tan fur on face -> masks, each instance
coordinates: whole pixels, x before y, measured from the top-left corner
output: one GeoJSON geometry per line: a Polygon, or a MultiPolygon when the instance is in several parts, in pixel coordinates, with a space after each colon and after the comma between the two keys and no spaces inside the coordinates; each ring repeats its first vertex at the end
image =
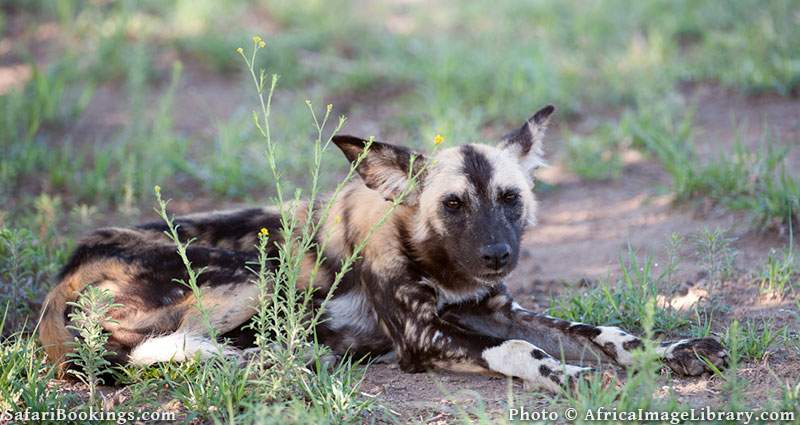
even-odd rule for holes
{"type": "Polygon", "coordinates": [[[414,232],[414,238],[417,242],[421,242],[432,232],[443,236],[445,232],[444,225],[439,217],[439,211],[441,200],[448,193],[463,194],[469,190],[469,185],[466,177],[463,172],[463,157],[458,148],[450,148],[441,151],[430,161],[424,183],[422,192],[419,197],[418,207],[414,232]]]}

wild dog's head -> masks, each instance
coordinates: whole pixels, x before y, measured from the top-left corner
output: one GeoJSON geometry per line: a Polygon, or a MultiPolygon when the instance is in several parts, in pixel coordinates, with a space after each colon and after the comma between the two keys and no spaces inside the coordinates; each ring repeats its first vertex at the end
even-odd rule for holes
{"type": "MultiPolygon", "coordinates": [[[[543,164],[542,141],[548,120],[554,110],[553,106],[546,106],[537,112],[519,128],[509,133],[497,145],[470,144],[444,149],[429,157],[395,145],[373,142],[357,169],[366,186],[379,192],[387,199],[395,199],[407,187],[410,175],[418,175],[418,184],[402,201],[415,211],[413,222],[400,229],[400,236],[407,239],[421,265],[443,285],[453,290],[465,289],[476,284],[492,284],[508,274],[517,264],[521,237],[525,228],[535,221],[536,203],[533,193],[532,171],[543,164]]],[[[336,136],[333,140],[351,162],[356,161],[368,142],[351,136],[336,136]]]]}

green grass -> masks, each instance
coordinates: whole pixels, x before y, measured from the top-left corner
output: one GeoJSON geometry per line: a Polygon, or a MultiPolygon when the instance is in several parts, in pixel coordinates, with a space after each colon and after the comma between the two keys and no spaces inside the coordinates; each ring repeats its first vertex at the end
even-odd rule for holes
{"type": "Polygon", "coordinates": [[[641,410],[670,415],[683,409],[675,394],[671,390],[667,395],[658,398],[652,397],[659,387],[658,373],[662,367],[659,357],[655,350],[655,344],[652,338],[658,314],[654,299],[652,299],[643,306],[643,315],[641,319],[641,327],[644,331],[643,348],[635,353],[633,364],[628,368],[627,377],[624,381],[613,379],[607,386],[599,373],[590,382],[581,382],[576,392],[566,396],[566,404],[578,410],[578,419],[575,423],[592,423],[601,408],[608,412],[614,409],[623,412],[628,412],[641,410]]]}
{"type": "Polygon", "coordinates": [[[760,274],[761,281],[760,288],[764,293],[772,294],[783,299],[789,293],[794,293],[797,282],[797,261],[793,250],[790,246],[788,249],[780,253],[773,250],[770,252],[760,274]]]}
{"type": "Polygon", "coordinates": [[[731,245],[737,240],[730,236],[725,230],[718,228],[711,229],[705,228],[693,236],[692,240],[696,254],[699,258],[704,269],[708,272],[712,286],[722,283],[729,279],[733,276],[735,271],[734,267],[737,250],[731,245]]]}
{"type": "Polygon", "coordinates": [[[723,337],[723,343],[733,356],[743,360],[760,361],[767,353],[772,343],[778,339],[780,332],[772,329],[773,325],[770,321],[764,320],[757,324],[753,319],[742,324],[738,320],[734,320],[730,325],[723,337]]]}
{"type": "Polygon", "coordinates": [[[55,377],[55,369],[46,365],[43,361],[44,353],[35,340],[20,334],[14,334],[0,343],[0,352],[4,361],[0,365],[0,409],[4,412],[12,412],[28,410],[42,412],[77,404],[79,397],[75,394],[62,394],[50,386],[50,380],[55,377]]]}
{"type": "Polygon", "coordinates": [[[50,279],[54,276],[61,264],[66,258],[66,246],[49,233],[50,227],[39,227],[39,236],[26,227],[11,227],[1,226],[0,231],[0,289],[0,308],[4,312],[7,326],[0,335],[6,335],[14,332],[26,325],[29,327],[34,325],[39,306],[48,288],[50,279]]]}
{"type": "MultiPolygon", "coordinates": [[[[592,288],[557,298],[552,301],[549,312],[555,317],[597,325],[615,325],[633,331],[642,330],[649,303],[656,301],[661,294],[660,288],[666,284],[667,273],[655,274],[653,257],[647,257],[641,262],[630,248],[626,255],[622,255],[619,262],[622,276],[614,284],[602,283],[592,288]]],[[[657,332],[672,332],[689,324],[688,318],[668,305],[659,305],[654,308],[653,323],[653,330],[657,332]]]]}

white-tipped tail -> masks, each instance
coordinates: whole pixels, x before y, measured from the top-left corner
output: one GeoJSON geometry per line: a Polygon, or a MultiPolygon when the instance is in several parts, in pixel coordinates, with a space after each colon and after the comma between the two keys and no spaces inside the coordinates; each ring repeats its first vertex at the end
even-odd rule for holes
{"type": "Polygon", "coordinates": [[[212,340],[205,337],[184,332],[176,332],[171,334],[149,338],[134,348],[129,355],[129,363],[134,365],[145,366],[161,362],[181,362],[190,359],[199,354],[201,359],[208,359],[217,355],[234,356],[239,357],[240,353],[236,349],[219,344],[215,344],[212,340]]]}

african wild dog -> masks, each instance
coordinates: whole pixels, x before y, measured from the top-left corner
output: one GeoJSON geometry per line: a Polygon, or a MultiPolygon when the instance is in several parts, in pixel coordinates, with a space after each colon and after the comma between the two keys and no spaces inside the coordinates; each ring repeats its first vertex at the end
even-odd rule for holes
{"type": "MultiPolygon", "coordinates": [[[[640,340],[618,328],[568,322],[526,310],[513,302],[502,280],[516,266],[523,232],[534,223],[536,209],[531,171],[542,164],[542,139],[553,106],[546,106],[495,145],[471,144],[444,149],[429,158],[402,147],[374,142],[357,169],[361,179],[346,186],[318,234],[326,240],[325,261],[314,283],[319,300],[324,297],[342,258],[348,255],[407,183],[410,167],[420,167],[419,184],[367,243],[362,258],[344,278],[327,307],[326,321],[317,328],[318,338],[337,354],[351,353],[356,356],[394,354],[402,370],[414,373],[432,368],[505,374],[554,391],[591,369],[559,362],[591,359],[629,365],[640,340]]],[[[62,362],[73,335],[67,328],[69,305],[88,284],[108,289],[122,306],[113,311],[108,350],[116,353],[112,361],[142,365],[214,354],[217,346],[207,339],[188,289],[172,279],[187,277],[173,244],[164,236],[165,224],[151,223],[129,228],[108,228],[95,231],[82,241],[61,273],[60,282],[48,296],[41,326],[41,340],[52,362],[62,362]]],[[[282,242],[278,212],[267,207],[186,216],[177,219],[181,239],[197,238],[187,252],[194,266],[207,268],[197,283],[206,288],[205,301],[212,309],[211,319],[221,338],[229,338],[231,352],[253,346],[253,335],[246,325],[254,312],[256,289],[244,264],[255,259],[255,247],[258,230],[265,227],[282,242]]],[[[666,363],[679,374],[698,375],[708,370],[698,354],[723,367],[727,353],[717,341],[706,338],[664,343],[659,349],[666,363]]],[[[366,140],[338,135],[332,140],[352,163],[365,149],[366,140]]],[[[306,263],[310,266],[316,253],[311,252],[306,263]]],[[[310,285],[307,275],[298,285],[310,285]]],[[[306,214],[303,205],[295,213],[306,214]]]]}

